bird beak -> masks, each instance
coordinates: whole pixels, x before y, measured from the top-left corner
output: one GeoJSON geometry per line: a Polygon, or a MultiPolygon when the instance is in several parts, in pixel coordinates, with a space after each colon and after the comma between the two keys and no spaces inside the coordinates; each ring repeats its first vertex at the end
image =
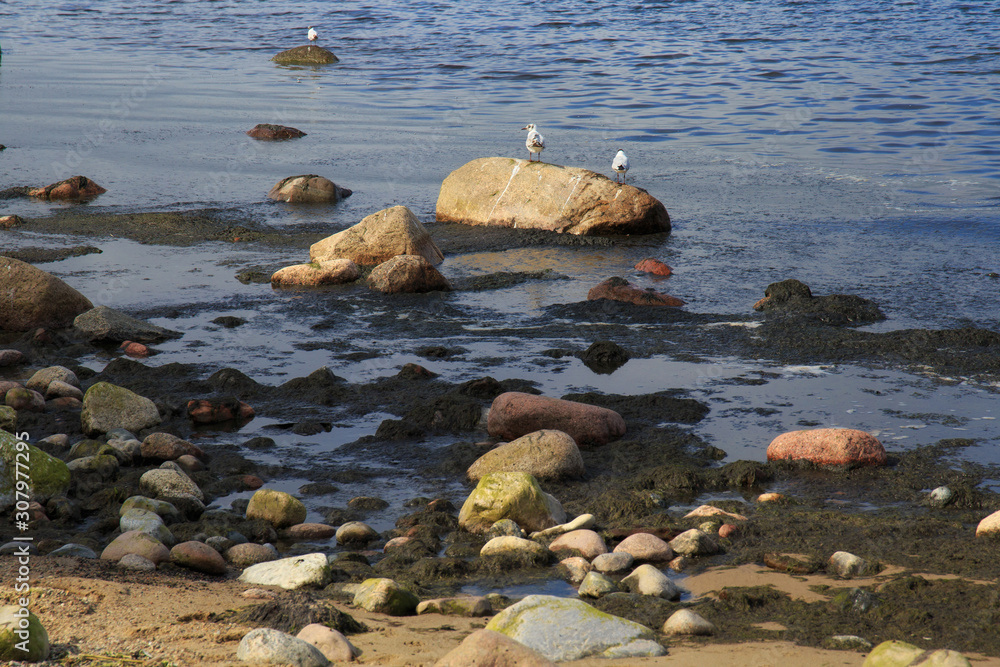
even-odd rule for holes
{"type": "Polygon", "coordinates": [[[520,128],[523,130],[527,130],[529,128],[525,127],[520,128]]]}

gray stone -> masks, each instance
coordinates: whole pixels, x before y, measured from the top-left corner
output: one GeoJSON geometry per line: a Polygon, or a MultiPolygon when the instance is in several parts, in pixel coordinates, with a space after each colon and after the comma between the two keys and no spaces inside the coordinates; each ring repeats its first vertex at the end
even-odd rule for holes
{"type": "Polygon", "coordinates": [[[184,473],[170,469],[159,468],[147,471],[140,477],[139,484],[140,491],[145,495],[155,498],[176,496],[180,494],[189,494],[204,503],[204,495],[200,488],[184,473]]]}
{"type": "Polygon", "coordinates": [[[525,531],[520,528],[517,523],[509,519],[503,519],[494,523],[486,534],[486,539],[491,539],[495,537],[499,537],[506,536],[524,538],[526,537],[525,531]]]}
{"type": "Polygon", "coordinates": [[[618,585],[609,577],[599,572],[591,571],[584,578],[579,587],[578,592],[580,597],[600,598],[607,594],[619,591],[618,585]]]}
{"type": "Polygon", "coordinates": [[[58,381],[79,389],[80,385],[79,381],[75,373],[71,370],[62,366],[52,366],[40,370],[34,373],[25,384],[26,388],[36,391],[44,395],[46,394],[50,384],[55,381],[58,381]]]}
{"type": "Polygon", "coordinates": [[[227,560],[235,566],[244,568],[258,564],[277,560],[279,556],[277,549],[271,544],[261,544],[246,542],[244,543],[236,544],[225,551],[224,555],[227,560]]]}
{"type": "Polygon", "coordinates": [[[338,544],[365,544],[379,537],[378,533],[365,523],[358,521],[351,521],[340,526],[335,533],[336,540],[338,544]]]}
{"type": "Polygon", "coordinates": [[[678,535],[669,543],[674,552],[682,555],[693,556],[701,556],[714,554],[718,552],[719,548],[718,544],[714,538],[699,529],[691,529],[678,535]]]}
{"type": "Polygon", "coordinates": [[[129,316],[106,306],[98,306],[79,315],[73,320],[73,325],[87,340],[120,343],[127,341],[143,343],[159,343],[183,336],[180,332],[169,330],[129,316]]]}
{"type": "Polygon", "coordinates": [[[936,507],[943,507],[949,504],[953,498],[954,495],[950,488],[946,486],[941,486],[932,490],[928,496],[928,503],[936,507]]]}
{"type": "Polygon", "coordinates": [[[271,628],[258,628],[247,633],[241,640],[237,649],[236,658],[242,661],[270,664],[292,665],[296,667],[325,667],[331,663],[318,648],[303,640],[271,628]]]}
{"type": "Polygon", "coordinates": [[[620,552],[599,554],[592,562],[593,568],[599,572],[604,573],[613,573],[622,572],[631,568],[634,563],[634,559],[631,554],[624,551],[620,552]]]}
{"type": "Polygon", "coordinates": [[[117,478],[119,470],[119,462],[115,456],[107,454],[88,456],[70,461],[67,466],[71,474],[71,485],[77,497],[84,498],[105,488],[109,483],[117,478]]]}
{"type": "Polygon", "coordinates": [[[655,635],[651,629],[634,622],[604,613],[581,601],[542,595],[531,595],[502,611],[487,624],[486,628],[506,635],[556,662],[575,660],[592,657],[632,658],[662,656],[666,654],[665,649],[654,641],[655,635]]]}
{"type": "Polygon", "coordinates": [[[164,523],[173,523],[181,520],[182,517],[179,511],[171,503],[161,500],[157,500],[143,496],[130,496],[122,505],[119,511],[119,515],[122,516],[131,509],[135,508],[149,511],[155,513],[162,519],[164,523]]]}
{"type": "Polygon", "coordinates": [[[72,557],[92,559],[97,559],[98,555],[91,549],[83,545],[72,543],[68,543],[50,552],[48,556],[67,557],[72,557]]]}
{"type": "Polygon", "coordinates": [[[858,556],[842,551],[837,551],[830,557],[828,565],[828,572],[834,575],[847,579],[861,575],[868,567],[867,562],[858,556]]]}
{"type": "Polygon", "coordinates": [[[246,568],[238,579],[245,583],[259,585],[275,585],[287,589],[296,589],[308,586],[319,587],[325,586],[330,580],[330,570],[326,556],[320,553],[314,553],[272,561],[259,563],[246,568]]]}
{"type": "Polygon", "coordinates": [[[420,601],[418,597],[391,579],[383,578],[372,578],[362,582],[354,595],[353,604],[361,607],[371,612],[387,614],[393,616],[404,616],[416,614],[416,608],[420,601]]]}

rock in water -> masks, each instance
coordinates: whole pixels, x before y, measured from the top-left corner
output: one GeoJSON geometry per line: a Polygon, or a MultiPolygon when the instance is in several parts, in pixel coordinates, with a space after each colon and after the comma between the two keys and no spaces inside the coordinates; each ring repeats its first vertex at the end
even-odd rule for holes
{"type": "Polygon", "coordinates": [[[60,279],[27,263],[7,257],[0,257],[0,330],[11,331],[29,331],[38,327],[61,328],[70,326],[77,315],[93,308],[93,304],[85,297],[60,279]]]}
{"type": "Polygon", "coordinates": [[[641,306],[655,306],[678,307],[683,306],[686,302],[673,296],[650,289],[644,289],[637,287],[620,277],[612,277],[595,286],[588,291],[587,299],[593,301],[604,299],[623,302],[641,306]]]}
{"type": "Polygon", "coordinates": [[[511,440],[542,429],[553,429],[565,432],[581,447],[603,445],[624,435],[626,431],[624,419],[616,412],[606,408],[567,400],[518,392],[504,392],[493,401],[488,416],[488,430],[491,436],[511,440]]]}
{"type": "Polygon", "coordinates": [[[616,235],[670,232],[670,219],[665,207],[645,190],[615,183],[603,175],[584,169],[510,158],[494,157],[474,160],[452,172],[443,182],[437,203],[436,215],[439,222],[546,230],[582,235],[616,235]]]}
{"type": "Polygon", "coordinates": [[[428,260],[421,256],[411,255],[398,255],[375,267],[368,279],[369,287],[385,293],[421,293],[433,291],[451,291],[451,286],[447,280],[428,260]]]}
{"type": "Polygon", "coordinates": [[[309,44],[286,50],[272,57],[272,61],[281,64],[311,65],[324,64],[332,64],[340,61],[331,51],[317,45],[309,44]]]}
{"type": "Polygon", "coordinates": [[[31,189],[28,193],[29,196],[47,200],[84,200],[91,199],[105,192],[104,188],[84,176],[75,176],[44,187],[31,189]]]}
{"type": "Polygon", "coordinates": [[[542,595],[531,595],[497,615],[487,624],[486,629],[499,632],[519,642],[556,662],[582,659],[587,657],[622,658],[661,656],[666,654],[665,649],[654,641],[654,634],[652,630],[640,624],[602,612],[581,601],[542,595]]]}
{"type": "Polygon", "coordinates": [[[277,183],[267,194],[270,199],[292,203],[334,203],[351,195],[353,191],[338,186],[328,179],[317,175],[299,175],[285,178],[277,183]]]}
{"type": "Polygon", "coordinates": [[[881,466],[887,463],[887,455],[883,445],[873,436],[861,430],[837,428],[825,428],[787,432],[776,437],[767,448],[767,460],[805,460],[820,465],[836,465],[857,466],[868,465],[881,466]]]}
{"type": "Polygon", "coordinates": [[[443,261],[443,255],[434,243],[426,229],[406,206],[397,206],[369,215],[352,227],[317,242],[310,247],[310,262],[317,262],[330,259],[347,258],[362,266],[372,266],[380,264],[398,255],[420,255],[434,266],[443,261]]]}
{"type": "Polygon", "coordinates": [[[353,282],[360,277],[360,270],[354,262],[348,259],[331,259],[309,264],[303,264],[287,266],[275,272],[270,279],[272,286],[278,287],[287,286],[297,286],[314,287],[328,285],[343,284],[353,282]]]}
{"type": "Polygon", "coordinates": [[[81,314],[74,319],[73,326],[85,337],[92,342],[98,341],[122,343],[126,341],[146,343],[159,343],[183,336],[180,332],[167,329],[129,316],[106,306],[98,306],[81,314]]]}
{"type": "Polygon", "coordinates": [[[278,140],[283,140],[307,136],[304,132],[295,128],[281,125],[262,123],[257,125],[245,133],[249,136],[256,139],[269,141],[278,140]]]}

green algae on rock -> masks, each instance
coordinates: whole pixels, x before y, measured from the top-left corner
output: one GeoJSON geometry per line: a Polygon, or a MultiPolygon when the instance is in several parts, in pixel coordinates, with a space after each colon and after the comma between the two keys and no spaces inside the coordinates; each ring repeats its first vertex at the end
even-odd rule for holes
{"type": "Polygon", "coordinates": [[[18,462],[28,461],[27,475],[28,493],[32,499],[44,502],[52,497],[63,495],[70,488],[71,476],[67,464],[35,447],[19,440],[16,436],[5,431],[0,431],[0,509],[5,509],[15,503],[15,492],[18,479],[24,480],[23,474],[18,477],[17,470],[18,462]]]}
{"type": "Polygon", "coordinates": [[[327,49],[315,45],[309,44],[282,51],[271,58],[271,60],[279,64],[300,65],[311,65],[332,64],[340,61],[335,54],[327,49]]]}

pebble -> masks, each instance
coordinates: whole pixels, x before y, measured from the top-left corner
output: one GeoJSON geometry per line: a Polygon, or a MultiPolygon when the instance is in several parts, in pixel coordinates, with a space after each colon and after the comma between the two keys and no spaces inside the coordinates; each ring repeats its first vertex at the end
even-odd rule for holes
{"type": "Polygon", "coordinates": [[[486,534],[486,539],[491,539],[495,537],[508,536],[523,538],[526,537],[525,531],[514,521],[510,519],[501,519],[492,525],[486,534]]]}
{"type": "Polygon", "coordinates": [[[295,637],[315,646],[330,662],[348,662],[361,655],[361,651],[350,643],[346,636],[334,629],[318,623],[313,623],[305,626],[295,637]]]}
{"type": "Polygon", "coordinates": [[[271,544],[261,544],[249,543],[237,544],[225,551],[224,555],[227,561],[236,567],[242,567],[244,568],[261,563],[277,560],[279,556],[277,549],[271,544]]]}
{"type": "Polygon", "coordinates": [[[509,554],[523,554],[542,559],[548,559],[551,554],[547,548],[532,540],[508,536],[500,536],[492,539],[483,546],[480,552],[480,556],[495,556],[509,554]]]}
{"type": "Polygon", "coordinates": [[[352,521],[342,525],[337,529],[335,534],[337,543],[343,545],[364,545],[379,537],[378,533],[372,528],[363,522],[357,521],[352,521]]]}
{"type": "Polygon", "coordinates": [[[931,491],[928,497],[928,502],[932,505],[938,507],[943,507],[949,504],[953,498],[953,493],[949,487],[945,486],[940,486],[931,491]]]}
{"type": "Polygon", "coordinates": [[[138,554],[125,554],[118,562],[118,566],[124,569],[139,571],[155,571],[157,567],[154,562],[138,554]]]}
{"type": "Polygon", "coordinates": [[[858,556],[842,551],[838,551],[831,556],[828,563],[828,571],[832,574],[847,579],[861,575],[868,567],[867,562],[858,556]]]}
{"type": "Polygon", "coordinates": [[[699,529],[692,529],[682,533],[677,536],[669,543],[674,552],[683,555],[696,556],[710,555],[719,552],[719,546],[712,536],[699,529]]]}

